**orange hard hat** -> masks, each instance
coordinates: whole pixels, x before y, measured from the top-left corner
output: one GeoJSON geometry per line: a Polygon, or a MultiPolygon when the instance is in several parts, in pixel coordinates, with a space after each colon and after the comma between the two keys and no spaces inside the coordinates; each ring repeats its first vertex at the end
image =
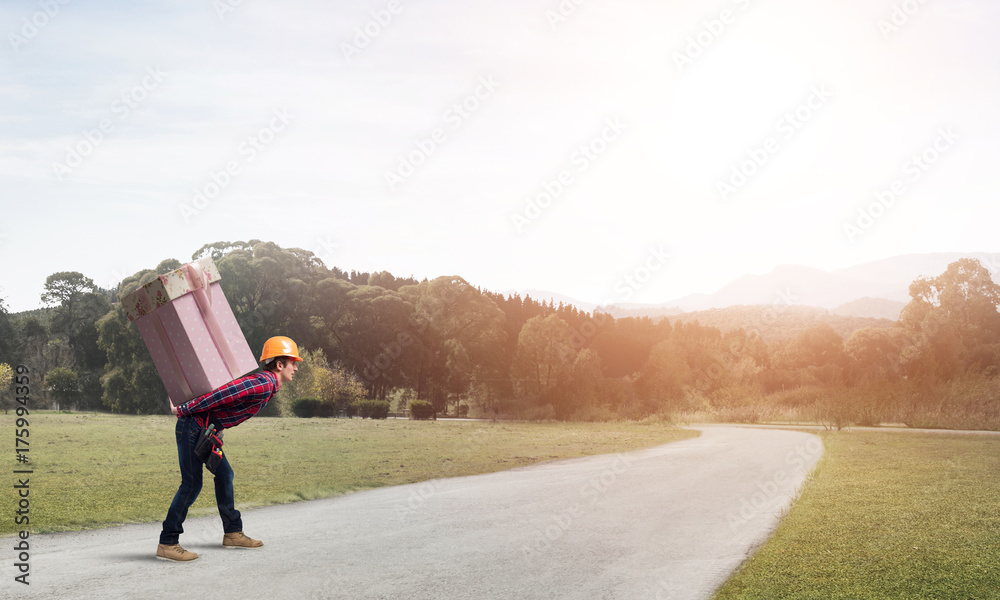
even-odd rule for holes
{"type": "Polygon", "coordinates": [[[300,361],[303,359],[299,356],[297,344],[290,338],[283,336],[276,336],[268,339],[264,344],[260,360],[261,362],[277,357],[288,357],[295,361],[300,361]]]}

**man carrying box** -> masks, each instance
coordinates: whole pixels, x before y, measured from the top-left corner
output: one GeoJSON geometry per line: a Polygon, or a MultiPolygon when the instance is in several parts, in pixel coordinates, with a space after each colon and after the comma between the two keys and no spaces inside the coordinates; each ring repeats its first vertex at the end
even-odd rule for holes
{"type": "MultiPolygon", "coordinates": [[[[291,381],[300,361],[297,346],[289,337],[277,336],[266,340],[260,359],[264,364],[263,371],[236,379],[206,394],[177,406],[170,400],[171,412],[179,417],[175,430],[182,483],[173,499],[163,526],[156,555],[158,559],[184,562],[196,560],[199,554],[187,551],[179,545],[179,537],[183,530],[182,524],[190,506],[196,501],[202,486],[202,461],[195,457],[194,448],[207,419],[214,424],[217,432],[237,425],[258,413],[276,393],[282,383],[291,381]]],[[[235,509],[233,486],[234,473],[224,455],[214,477],[216,499],[224,530],[223,548],[259,548],[263,546],[262,541],[252,539],[244,535],[240,512],[235,509]]]]}

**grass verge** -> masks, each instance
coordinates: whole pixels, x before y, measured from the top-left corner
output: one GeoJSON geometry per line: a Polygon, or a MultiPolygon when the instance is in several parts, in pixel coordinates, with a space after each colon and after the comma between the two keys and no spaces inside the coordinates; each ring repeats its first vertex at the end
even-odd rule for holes
{"type": "MultiPolygon", "coordinates": [[[[697,432],[654,423],[539,424],[437,421],[379,421],[352,419],[255,418],[225,432],[225,450],[236,475],[234,484],[238,509],[332,496],[363,489],[503,470],[549,460],[632,450],[696,436],[697,432]]],[[[83,529],[122,523],[162,520],[180,481],[174,432],[176,419],[169,416],[33,413],[31,420],[30,530],[35,533],[83,529]]],[[[217,513],[210,473],[205,471],[205,482],[200,496],[189,513],[191,517],[217,513]]],[[[23,528],[13,518],[0,521],[0,535],[7,535],[23,528]]],[[[7,506],[17,506],[16,492],[9,486],[7,506]]]]}
{"type": "Polygon", "coordinates": [[[1000,437],[894,432],[852,432],[822,433],[826,453],[798,501],[773,536],[716,595],[715,600],[744,599],[903,599],[1000,598],[1000,437]]]}

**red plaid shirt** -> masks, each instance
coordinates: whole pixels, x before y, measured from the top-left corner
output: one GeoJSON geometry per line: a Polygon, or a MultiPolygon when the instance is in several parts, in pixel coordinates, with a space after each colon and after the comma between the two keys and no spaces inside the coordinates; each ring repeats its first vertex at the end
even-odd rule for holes
{"type": "Polygon", "coordinates": [[[204,414],[210,412],[212,422],[220,429],[233,427],[258,413],[280,387],[275,374],[267,370],[248,375],[228,383],[204,395],[177,406],[177,414],[178,418],[204,414]]]}

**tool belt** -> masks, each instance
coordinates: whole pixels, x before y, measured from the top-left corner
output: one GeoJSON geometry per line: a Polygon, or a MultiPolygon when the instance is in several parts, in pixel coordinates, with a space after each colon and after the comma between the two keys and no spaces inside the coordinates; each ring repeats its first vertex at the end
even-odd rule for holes
{"type": "Polygon", "coordinates": [[[222,437],[222,433],[215,430],[215,425],[211,423],[207,413],[203,424],[199,424],[200,429],[199,436],[194,448],[194,454],[199,460],[203,461],[210,472],[215,474],[223,459],[223,453],[222,448],[223,444],[222,437]]]}

